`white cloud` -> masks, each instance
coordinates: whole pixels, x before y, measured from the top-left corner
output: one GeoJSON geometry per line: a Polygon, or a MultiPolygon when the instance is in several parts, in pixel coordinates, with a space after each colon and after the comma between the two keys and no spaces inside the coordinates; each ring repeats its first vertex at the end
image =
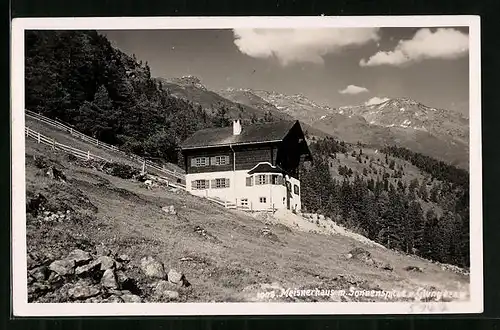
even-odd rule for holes
{"type": "Polygon", "coordinates": [[[452,28],[440,28],[434,31],[434,32],[427,28],[424,28],[417,31],[413,38],[408,40],[400,40],[394,50],[390,51],[379,51],[367,60],[363,59],[360,62],[360,66],[392,65],[399,66],[409,63],[421,61],[427,59],[435,58],[444,59],[454,59],[466,55],[469,48],[469,38],[467,34],[452,28]]]}
{"type": "Polygon", "coordinates": [[[324,55],[337,52],[348,46],[359,46],[372,41],[378,41],[380,38],[378,34],[378,28],[336,28],[308,29],[302,28],[300,29],[234,29],[233,32],[235,38],[234,43],[242,53],[255,58],[277,58],[282,65],[300,62],[306,62],[322,64],[324,55]]]}
{"type": "Polygon", "coordinates": [[[369,92],[367,88],[354,85],[349,85],[344,89],[339,91],[340,94],[357,94],[365,92],[369,92]]]}
{"type": "Polygon", "coordinates": [[[363,103],[368,106],[371,105],[379,104],[385,102],[389,100],[389,98],[385,97],[379,98],[381,97],[374,97],[363,103]]]}

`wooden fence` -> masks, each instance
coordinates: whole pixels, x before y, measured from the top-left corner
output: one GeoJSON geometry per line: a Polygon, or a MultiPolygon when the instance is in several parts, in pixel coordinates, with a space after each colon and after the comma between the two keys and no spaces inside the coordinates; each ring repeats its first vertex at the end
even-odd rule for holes
{"type": "Polygon", "coordinates": [[[102,149],[112,151],[120,154],[139,163],[142,167],[143,171],[145,171],[149,168],[159,172],[173,177],[177,179],[186,181],[184,173],[170,170],[160,166],[144,158],[134,154],[125,152],[121,150],[117,147],[103,142],[84,134],[65,124],[36,113],[26,109],[25,111],[25,115],[33,119],[52,126],[69,133],[73,136],[90,143],[102,149]]]}
{"type": "MultiPolygon", "coordinates": [[[[106,162],[112,162],[112,160],[107,159],[91,153],[90,151],[84,151],[58,142],[54,139],[46,136],[28,127],[25,127],[25,136],[35,139],[39,143],[49,146],[55,150],[60,150],[67,153],[71,154],[81,159],[88,160],[96,160],[106,162]]],[[[156,176],[156,180],[166,183],[172,187],[185,189],[185,185],[181,183],[176,182],[172,182],[167,178],[160,176],[156,176]]]]}
{"type": "Polygon", "coordinates": [[[55,150],[60,150],[72,154],[78,158],[88,160],[92,159],[106,162],[110,162],[112,161],[104,158],[93,154],[88,151],[84,151],[58,142],[54,139],[46,136],[29,128],[30,127],[25,127],[25,132],[26,136],[35,139],[39,143],[47,145],[51,147],[55,150]]]}

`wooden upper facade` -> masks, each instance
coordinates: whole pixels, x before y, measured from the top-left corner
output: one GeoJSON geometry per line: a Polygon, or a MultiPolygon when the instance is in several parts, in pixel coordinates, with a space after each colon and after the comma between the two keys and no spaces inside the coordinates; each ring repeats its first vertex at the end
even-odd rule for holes
{"type": "Polygon", "coordinates": [[[232,127],[202,130],[195,133],[184,142],[181,147],[184,158],[184,163],[186,174],[211,172],[249,170],[261,162],[267,162],[282,169],[284,173],[297,178],[299,165],[301,160],[311,160],[311,155],[299,121],[283,121],[270,123],[249,125],[238,129],[239,122],[235,121],[232,127]]]}

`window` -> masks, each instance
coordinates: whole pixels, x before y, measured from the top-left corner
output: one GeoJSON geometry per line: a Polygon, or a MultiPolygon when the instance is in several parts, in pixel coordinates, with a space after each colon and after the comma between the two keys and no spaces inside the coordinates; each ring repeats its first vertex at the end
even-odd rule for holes
{"type": "Polygon", "coordinates": [[[224,165],[230,164],[229,163],[229,156],[216,156],[211,158],[211,165],[219,166],[224,165]]]}
{"type": "Polygon", "coordinates": [[[253,177],[251,176],[249,177],[247,177],[246,180],[246,186],[252,186],[253,184],[253,177]]]}
{"type": "Polygon", "coordinates": [[[248,199],[246,198],[241,198],[240,201],[240,205],[243,206],[248,206],[248,199]]]}
{"type": "Polygon", "coordinates": [[[228,188],[229,186],[229,179],[227,178],[217,178],[213,180],[212,179],[211,188],[219,189],[220,188],[228,188]]]}
{"type": "Polygon", "coordinates": [[[298,185],[294,185],[294,193],[295,195],[299,195],[299,186],[298,185]]]}
{"type": "Polygon", "coordinates": [[[271,183],[274,185],[278,185],[282,184],[282,177],[279,175],[272,175],[271,178],[271,183]]]}
{"type": "Polygon", "coordinates": [[[193,181],[192,182],[192,189],[208,189],[208,180],[195,180],[193,181]]]}
{"type": "Polygon", "coordinates": [[[268,176],[264,174],[260,174],[262,175],[257,175],[255,184],[258,185],[264,185],[268,183],[268,176]]]}
{"type": "Polygon", "coordinates": [[[191,166],[195,167],[199,167],[208,166],[209,164],[209,158],[207,157],[197,157],[191,159],[191,166]]]}
{"type": "Polygon", "coordinates": [[[266,203],[267,199],[266,197],[260,197],[259,199],[260,203],[266,203]]]}

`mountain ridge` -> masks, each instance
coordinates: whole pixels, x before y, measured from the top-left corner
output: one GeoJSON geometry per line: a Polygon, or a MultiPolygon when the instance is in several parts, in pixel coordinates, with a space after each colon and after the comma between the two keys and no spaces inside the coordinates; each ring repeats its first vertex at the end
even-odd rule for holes
{"type": "Polygon", "coordinates": [[[345,106],[337,108],[326,105],[321,105],[309,99],[302,94],[288,95],[273,91],[255,90],[247,88],[227,88],[220,93],[225,97],[234,101],[246,102],[241,94],[252,94],[263,100],[264,104],[270,104],[280,111],[332,136],[350,143],[360,142],[366,144],[383,146],[388,145],[402,145],[436,158],[468,169],[468,119],[450,110],[429,107],[407,97],[393,98],[379,104],[369,105],[345,106]]]}
{"type": "Polygon", "coordinates": [[[408,97],[396,97],[377,104],[339,107],[337,111],[341,114],[354,115],[362,116],[371,124],[388,127],[399,127],[425,131],[437,136],[444,135],[463,143],[468,143],[468,119],[456,112],[449,110],[431,107],[425,105],[408,97]]]}

